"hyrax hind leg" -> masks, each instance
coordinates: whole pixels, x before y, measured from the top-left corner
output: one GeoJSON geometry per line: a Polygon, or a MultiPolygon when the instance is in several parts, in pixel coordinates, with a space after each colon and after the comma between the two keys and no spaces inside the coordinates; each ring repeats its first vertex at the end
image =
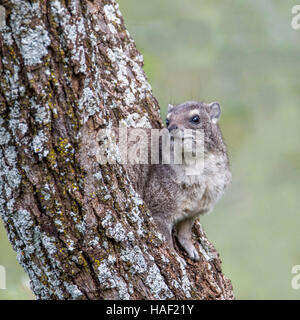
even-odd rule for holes
{"type": "Polygon", "coordinates": [[[180,244],[183,248],[188,254],[191,259],[195,261],[199,261],[200,258],[198,253],[192,242],[192,227],[195,220],[195,218],[188,218],[186,219],[181,221],[177,223],[176,228],[176,235],[178,240],[180,244]]]}

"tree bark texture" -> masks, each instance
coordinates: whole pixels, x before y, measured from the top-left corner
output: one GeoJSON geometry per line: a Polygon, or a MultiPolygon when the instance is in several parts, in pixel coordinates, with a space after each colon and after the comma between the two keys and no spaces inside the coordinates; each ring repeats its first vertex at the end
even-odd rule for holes
{"type": "MultiPolygon", "coordinates": [[[[118,127],[121,122],[132,127],[162,128],[159,108],[143,71],[143,59],[126,29],[117,3],[113,0],[78,0],[30,1],[8,0],[0,3],[5,8],[6,24],[0,31],[0,213],[18,260],[30,277],[31,288],[38,299],[233,299],[231,282],[222,274],[218,254],[206,237],[198,220],[194,229],[194,239],[201,255],[201,261],[196,263],[188,259],[183,263],[179,256],[186,257],[177,246],[177,254],[169,250],[156,228],[149,212],[140,197],[132,188],[124,167],[120,163],[101,165],[96,161],[97,133],[99,129],[118,127]]],[[[107,149],[111,157],[115,157],[118,151],[108,136],[107,149]]]]}

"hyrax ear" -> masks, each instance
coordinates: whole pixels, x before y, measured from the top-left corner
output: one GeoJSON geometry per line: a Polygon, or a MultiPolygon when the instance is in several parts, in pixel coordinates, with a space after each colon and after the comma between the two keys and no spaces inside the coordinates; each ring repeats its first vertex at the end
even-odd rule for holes
{"type": "Polygon", "coordinates": [[[173,105],[169,104],[168,103],[168,108],[167,112],[169,113],[174,107],[173,105]]]}
{"type": "Polygon", "coordinates": [[[216,124],[218,121],[221,115],[221,110],[220,106],[218,102],[213,102],[209,104],[208,103],[210,118],[212,122],[212,123],[216,124]]]}

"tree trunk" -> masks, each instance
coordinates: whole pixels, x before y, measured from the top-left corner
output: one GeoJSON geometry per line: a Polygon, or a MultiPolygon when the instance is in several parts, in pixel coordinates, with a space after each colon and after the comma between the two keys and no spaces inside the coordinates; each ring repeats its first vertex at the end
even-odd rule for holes
{"type": "MultiPolygon", "coordinates": [[[[156,228],[149,212],[131,186],[124,168],[120,163],[101,165],[97,161],[97,134],[100,129],[117,127],[121,122],[133,126],[162,128],[158,103],[152,95],[151,88],[142,69],[143,59],[126,29],[117,3],[113,0],[85,0],[25,1],[7,0],[0,3],[5,8],[6,24],[0,31],[0,209],[0,213],[19,262],[29,275],[32,289],[38,299],[233,299],[231,282],[222,274],[218,254],[206,237],[199,222],[195,224],[194,235],[202,259],[197,263],[187,259],[185,265],[179,257],[184,255],[177,246],[178,255],[169,250],[156,228]]],[[[111,157],[116,157],[117,149],[111,140],[107,142],[107,150],[111,152],[111,157]]]]}

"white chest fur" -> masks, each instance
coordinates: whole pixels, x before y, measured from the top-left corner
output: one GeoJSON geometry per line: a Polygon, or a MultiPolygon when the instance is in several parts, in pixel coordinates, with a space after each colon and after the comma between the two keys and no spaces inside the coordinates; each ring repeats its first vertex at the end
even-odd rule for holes
{"type": "Polygon", "coordinates": [[[178,196],[178,211],[176,215],[176,221],[180,220],[185,217],[190,216],[194,216],[211,211],[216,202],[220,199],[231,179],[231,174],[229,170],[227,160],[224,155],[206,154],[204,160],[204,169],[196,175],[186,175],[186,168],[184,165],[176,166],[172,166],[176,174],[176,183],[181,185],[180,192],[178,196]]]}

